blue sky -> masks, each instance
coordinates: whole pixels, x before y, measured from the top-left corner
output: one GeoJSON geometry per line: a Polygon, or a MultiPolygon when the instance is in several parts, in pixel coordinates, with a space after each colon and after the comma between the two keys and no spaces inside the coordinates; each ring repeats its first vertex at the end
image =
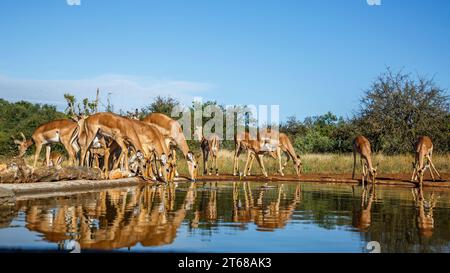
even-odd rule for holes
{"type": "Polygon", "coordinates": [[[143,106],[158,94],[174,96],[188,103],[195,95],[227,104],[279,104],[282,118],[292,115],[302,118],[331,111],[345,117],[357,109],[359,99],[372,80],[387,67],[433,76],[442,88],[450,88],[450,0],[381,0],[381,6],[369,6],[365,0],[351,0],[239,1],[235,0],[217,1],[81,0],[81,6],[68,6],[65,0],[32,1],[18,0],[2,0],[0,4],[0,97],[15,101],[20,99],[56,104],[60,109],[64,109],[63,92],[70,92],[80,96],[94,96],[96,87],[100,87],[102,100],[106,102],[106,93],[111,92],[111,98],[116,107],[128,110],[143,106]]]}

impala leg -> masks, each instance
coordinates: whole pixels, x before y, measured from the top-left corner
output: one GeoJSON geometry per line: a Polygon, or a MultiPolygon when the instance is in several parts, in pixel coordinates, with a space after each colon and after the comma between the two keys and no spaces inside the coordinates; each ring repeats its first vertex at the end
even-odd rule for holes
{"type": "Polygon", "coordinates": [[[80,160],[81,162],[81,166],[84,166],[86,163],[86,166],[88,166],[87,161],[87,157],[89,150],[90,147],[97,133],[95,133],[95,134],[88,131],[86,133],[86,141],[81,150],[81,155],[80,160]]]}
{"type": "Polygon", "coordinates": [[[208,156],[208,152],[204,149],[202,149],[203,166],[203,175],[206,175],[207,173],[207,166],[208,156]]]}
{"type": "Polygon", "coordinates": [[[156,176],[153,171],[152,162],[149,162],[146,168],[145,173],[147,174],[144,174],[152,180],[156,180],[156,176]]]}
{"type": "Polygon", "coordinates": [[[209,162],[209,157],[210,153],[209,151],[205,151],[204,167],[204,174],[207,175],[205,174],[211,175],[211,172],[208,172],[209,162]]]}
{"type": "Polygon", "coordinates": [[[211,151],[211,160],[209,170],[209,175],[212,175],[214,167],[214,155],[211,151]]]}
{"type": "Polygon", "coordinates": [[[120,161],[120,167],[121,169],[125,169],[125,162],[124,164],[125,160],[125,153],[129,152],[128,151],[128,149],[126,152],[122,153],[122,155],[120,161]]]}
{"type": "MultiPolygon", "coordinates": [[[[366,164],[362,164],[362,171],[363,169],[362,180],[362,186],[364,187],[366,176],[367,175],[366,168],[366,164]]],[[[362,161],[360,162],[362,163],[362,161]]]]}
{"type": "Polygon", "coordinates": [[[215,162],[216,177],[217,176],[219,175],[218,170],[218,161],[217,163],[218,158],[217,153],[214,158],[215,162]]]}
{"type": "Polygon", "coordinates": [[[265,167],[263,161],[263,155],[256,155],[256,158],[262,170],[263,174],[267,179],[268,175],[265,169],[265,167]]]}
{"type": "Polygon", "coordinates": [[[92,167],[92,165],[94,162],[93,163],[94,159],[94,155],[92,151],[90,150],[88,150],[86,160],[86,166],[88,167],[92,167]]]}
{"type": "Polygon", "coordinates": [[[255,160],[255,156],[256,156],[253,152],[250,156],[250,160],[247,167],[244,171],[245,172],[246,172],[249,177],[251,174],[251,172],[253,167],[253,163],[255,160]]]}
{"type": "MultiPolygon", "coordinates": [[[[283,165],[282,170],[284,170],[288,163],[290,159],[290,158],[289,154],[286,154],[287,158],[286,156],[286,161],[283,165]]],[[[294,163],[295,165],[295,160],[294,163]]]]}
{"type": "MultiPolygon", "coordinates": [[[[121,149],[121,153],[119,157],[120,159],[124,159],[125,161],[124,163],[125,167],[125,171],[129,172],[128,165],[128,150],[124,142],[121,138],[117,138],[116,141],[116,142],[121,149]]],[[[107,172],[108,171],[104,172],[107,173],[107,172]]]]}
{"type": "Polygon", "coordinates": [[[155,171],[157,168],[158,167],[153,164],[157,164],[156,163],[154,159],[154,158],[156,155],[154,153],[148,162],[147,161],[146,168],[143,172],[143,174],[145,170],[147,177],[150,177],[151,180],[157,180],[155,171]]]}
{"type": "Polygon", "coordinates": [[[439,178],[442,179],[441,175],[439,173],[435,167],[432,161],[432,159],[430,155],[427,155],[427,157],[429,161],[431,166],[430,170],[431,172],[431,168],[435,171],[439,178]]]}
{"type": "Polygon", "coordinates": [[[281,176],[284,176],[282,164],[281,152],[281,148],[279,147],[277,147],[277,154],[279,165],[279,171],[281,176]]]}
{"type": "Polygon", "coordinates": [[[50,165],[50,159],[51,147],[50,145],[46,145],[46,166],[49,167],[50,165]]]}
{"type": "Polygon", "coordinates": [[[417,170],[416,164],[415,166],[414,164],[413,172],[412,176],[411,181],[415,181],[417,170]]]}
{"type": "Polygon", "coordinates": [[[432,169],[432,167],[430,166],[427,167],[429,168],[432,179],[433,183],[435,180],[434,175],[432,169]]]}
{"type": "Polygon", "coordinates": [[[234,152],[233,169],[233,175],[235,176],[237,175],[238,167],[238,162],[240,151],[240,146],[238,145],[236,145],[235,152],[234,152]]]}
{"type": "Polygon", "coordinates": [[[77,166],[81,165],[80,164],[78,156],[78,152],[80,151],[80,147],[78,145],[76,141],[71,144],[70,145],[71,148],[73,153],[74,164],[77,166]]]}
{"type": "Polygon", "coordinates": [[[71,144],[67,141],[62,141],[62,143],[67,152],[69,156],[69,163],[72,167],[75,163],[76,159],[76,154],[75,150],[71,144]]]}
{"type": "Polygon", "coordinates": [[[108,177],[106,175],[109,168],[109,164],[110,150],[109,148],[105,148],[104,155],[104,170],[105,170],[104,174],[106,179],[108,179],[108,177]]]}
{"type": "Polygon", "coordinates": [[[172,171],[175,175],[175,177],[178,177],[179,175],[177,168],[177,154],[175,148],[174,150],[173,148],[172,153],[173,158],[174,166],[172,166],[173,170],[172,171]]]}
{"type": "Polygon", "coordinates": [[[245,177],[247,174],[247,169],[249,165],[251,158],[252,154],[253,153],[249,150],[248,149],[247,156],[246,164],[245,164],[243,176],[245,177]]]}
{"type": "Polygon", "coordinates": [[[419,182],[420,190],[422,193],[423,178],[423,171],[422,173],[418,175],[419,182]]]}
{"type": "Polygon", "coordinates": [[[366,195],[366,188],[364,187],[362,191],[361,202],[361,207],[363,208],[365,203],[366,195]]]}
{"type": "Polygon", "coordinates": [[[127,171],[128,173],[129,169],[129,164],[128,153],[128,149],[126,149],[124,155],[124,165],[125,171],[127,171]]]}
{"type": "Polygon", "coordinates": [[[115,169],[119,168],[119,166],[121,163],[122,158],[122,154],[121,152],[117,158],[116,158],[114,163],[113,165],[113,169],[115,169]]]}
{"type": "Polygon", "coordinates": [[[353,164],[352,179],[355,179],[355,175],[356,163],[356,153],[357,152],[353,151],[353,157],[354,161],[353,164]]]}
{"type": "Polygon", "coordinates": [[[253,164],[255,158],[255,154],[252,153],[249,164],[248,169],[245,171],[247,171],[247,175],[250,176],[251,174],[251,172],[253,164]]]}
{"type": "Polygon", "coordinates": [[[33,169],[35,169],[37,162],[39,156],[42,148],[42,144],[40,143],[38,144],[36,144],[36,149],[34,158],[33,169]]]}

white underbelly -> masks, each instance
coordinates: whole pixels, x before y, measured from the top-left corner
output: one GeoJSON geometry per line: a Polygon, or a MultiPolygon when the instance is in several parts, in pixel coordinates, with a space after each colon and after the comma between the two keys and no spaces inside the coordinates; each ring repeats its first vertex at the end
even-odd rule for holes
{"type": "Polygon", "coordinates": [[[60,134],[58,133],[57,133],[51,138],[49,138],[45,140],[43,144],[48,144],[57,143],[61,142],[60,138],[60,134]]]}
{"type": "Polygon", "coordinates": [[[96,136],[93,141],[92,144],[92,148],[101,148],[101,144],[98,137],[96,136]]]}
{"type": "Polygon", "coordinates": [[[262,145],[261,150],[261,151],[266,152],[272,152],[276,151],[277,147],[278,146],[273,144],[267,143],[266,143],[262,145]]]}

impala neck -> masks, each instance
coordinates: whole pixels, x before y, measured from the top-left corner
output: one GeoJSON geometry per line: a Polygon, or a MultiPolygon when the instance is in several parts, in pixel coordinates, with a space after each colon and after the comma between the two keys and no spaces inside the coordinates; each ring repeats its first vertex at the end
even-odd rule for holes
{"type": "Polygon", "coordinates": [[[194,133],[198,141],[202,141],[204,139],[202,127],[197,127],[194,133]]]}
{"type": "Polygon", "coordinates": [[[372,172],[374,169],[372,164],[371,157],[369,156],[367,157],[366,155],[365,159],[370,172],[372,172]]]}

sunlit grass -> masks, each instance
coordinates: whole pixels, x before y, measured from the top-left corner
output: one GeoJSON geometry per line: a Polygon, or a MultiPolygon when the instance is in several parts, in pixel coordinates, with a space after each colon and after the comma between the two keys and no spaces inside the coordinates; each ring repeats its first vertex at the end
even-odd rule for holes
{"type": "MultiPolygon", "coordinates": [[[[351,173],[353,164],[353,155],[349,153],[347,154],[308,154],[300,155],[303,165],[303,173],[309,173],[334,174],[351,173]]],[[[384,174],[407,173],[412,172],[412,163],[414,159],[413,155],[392,155],[374,154],[373,161],[374,165],[379,164],[378,169],[379,174],[384,174]]],[[[233,170],[233,165],[234,151],[223,150],[219,152],[218,162],[219,168],[219,174],[232,174],[233,170]]],[[[439,172],[446,173],[450,173],[450,154],[441,155],[436,153],[433,157],[433,161],[439,172]]],[[[268,156],[264,156],[264,164],[269,174],[273,174],[277,172],[278,168],[278,161],[268,156]]],[[[184,159],[179,157],[178,167],[180,174],[187,174],[187,166],[184,159]]],[[[239,159],[239,168],[242,172],[244,168],[246,157],[246,153],[242,153],[239,159]]],[[[203,169],[202,157],[200,153],[195,153],[199,166],[199,175],[203,169]]],[[[285,174],[294,174],[295,172],[291,160],[285,170],[285,174]]],[[[261,171],[255,159],[252,170],[252,174],[260,174],[261,171]]],[[[33,165],[33,156],[28,156],[24,158],[28,165],[33,165]]],[[[357,172],[360,172],[359,157],[357,157],[357,172]]],[[[44,159],[42,158],[38,161],[38,166],[43,166],[44,159]]],[[[0,163],[8,161],[4,156],[0,161],[0,163]]],[[[63,161],[63,166],[68,166],[68,161],[63,161]]],[[[283,163],[287,159],[283,155],[283,163]]]]}
{"type": "MultiPolygon", "coordinates": [[[[310,154],[300,155],[303,165],[303,173],[309,173],[335,174],[346,173],[351,173],[353,165],[353,155],[349,153],[347,154],[310,154]]],[[[414,160],[414,155],[395,155],[389,156],[381,154],[374,154],[373,161],[374,165],[379,164],[378,169],[380,174],[385,173],[389,174],[400,173],[407,173],[412,172],[412,163],[414,160]]],[[[219,171],[220,174],[229,174],[233,172],[233,161],[234,153],[231,151],[220,151],[218,159],[219,171]]],[[[433,161],[438,171],[445,173],[450,172],[450,154],[442,155],[434,154],[433,161]]],[[[270,174],[277,172],[278,168],[278,161],[266,155],[264,162],[266,169],[270,174]]],[[[239,167],[241,171],[245,168],[246,153],[240,155],[239,163],[239,167]]],[[[292,162],[290,160],[285,170],[285,174],[295,174],[292,162]]],[[[251,173],[257,174],[261,173],[258,165],[255,159],[251,173]]],[[[182,173],[186,173],[186,165],[182,161],[178,165],[182,173]]],[[[196,154],[201,169],[203,168],[202,157],[198,154],[196,154]]],[[[360,164],[358,155],[357,160],[357,172],[360,172],[360,164]]],[[[283,163],[287,159],[283,155],[283,163]]]]}

